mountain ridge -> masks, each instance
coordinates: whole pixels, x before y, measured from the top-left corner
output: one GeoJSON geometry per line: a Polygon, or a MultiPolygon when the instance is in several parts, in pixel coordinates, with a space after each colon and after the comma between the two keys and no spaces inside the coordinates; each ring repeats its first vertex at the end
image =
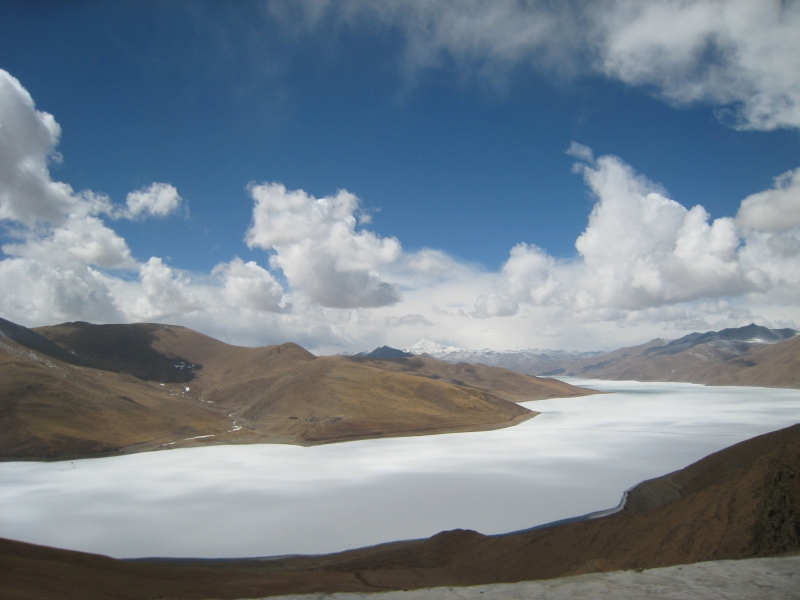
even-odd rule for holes
{"type": "Polygon", "coordinates": [[[436,358],[451,363],[464,362],[496,365],[521,373],[544,377],[557,377],[564,376],[618,380],[667,381],[699,383],[713,385],[741,385],[795,388],[800,387],[800,339],[797,331],[789,328],[773,329],[751,324],[743,327],[704,332],[695,332],[674,340],[658,338],[637,346],[627,347],[607,352],[578,352],[526,350],[501,352],[492,350],[471,351],[449,347],[425,340],[406,349],[421,354],[423,350],[431,350],[436,358]]]}
{"type": "Polygon", "coordinates": [[[800,388],[800,337],[794,329],[769,329],[752,324],[741,328],[726,329],[718,332],[693,333],[673,341],[655,340],[642,345],[621,349],[595,357],[561,362],[555,369],[539,375],[621,380],[690,382],[711,385],[738,385],[766,387],[800,388]]]}
{"type": "Polygon", "coordinates": [[[52,460],[210,444],[281,443],[308,445],[372,438],[483,430],[510,426],[539,414],[516,403],[523,400],[592,394],[596,392],[502,370],[473,374],[455,381],[444,373],[451,365],[438,362],[426,364],[425,369],[398,366],[395,360],[316,356],[293,343],[257,348],[235,347],[181,326],[155,324],[101,325],[79,322],[29,329],[3,321],[0,354],[0,460],[52,460]]]}

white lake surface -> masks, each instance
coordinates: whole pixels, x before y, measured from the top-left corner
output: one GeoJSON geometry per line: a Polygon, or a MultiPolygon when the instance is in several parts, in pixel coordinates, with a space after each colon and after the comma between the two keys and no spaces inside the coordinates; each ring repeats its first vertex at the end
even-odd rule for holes
{"type": "Polygon", "coordinates": [[[124,557],[162,556],[183,557],[233,557],[324,553],[395,540],[426,537],[446,529],[467,528],[486,534],[504,533],[613,507],[626,489],[644,480],[677,470],[711,453],[748,438],[800,422],[800,390],[735,387],[708,387],[690,384],[570,380],[574,383],[615,393],[578,398],[531,402],[524,405],[543,414],[514,427],[494,431],[362,441],[306,448],[282,445],[219,446],[151,452],[118,457],[46,463],[24,462],[0,463],[0,537],[124,557]]]}

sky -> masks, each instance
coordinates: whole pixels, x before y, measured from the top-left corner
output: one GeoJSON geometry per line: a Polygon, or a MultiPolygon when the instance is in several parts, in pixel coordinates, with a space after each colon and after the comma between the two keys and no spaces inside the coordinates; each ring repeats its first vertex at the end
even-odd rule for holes
{"type": "Polygon", "coordinates": [[[733,0],[551,2],[270,0],[261,2],[3,2],[0,19],[0,316],[30,327],[80,320],[97,323],[156,322],[184,325],[231,343],[254,346],[293,341],[317,353],[357,352],[385,345],[402,348],[423,339],[464,348],[601,350],[752,323],[800,328],[800,2],[733,0]]]}

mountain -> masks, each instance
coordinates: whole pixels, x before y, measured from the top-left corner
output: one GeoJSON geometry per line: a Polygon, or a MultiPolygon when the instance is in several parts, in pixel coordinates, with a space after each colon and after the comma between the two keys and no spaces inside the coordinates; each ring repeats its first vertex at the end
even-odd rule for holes
{"type": "Polygon", "coordinates": [[[561,375],[614,380],[663,381],[689,382],[716,385],[742,385],[772,387],[800,388],[800,338],[794,329],[770,329],[752,324],[745,327],[700,333],[693,333],[673,341],[658,339],[639,346],[621,349],[600,356],[562,361],[552,369],[538,373],[547,376],[561,375]]]}
{"type": "Polygon", "coordinates": [[[586,357],[600,355],[600,352],[574,352],[558,350],[537,350],[539,349],[497,351],[488,349],[478,350],[469,350],[440,344],[424,339],[403,351],[417,355],[426,355],[446,362],[455,363],[481,364],[500,367],[515,371],[523,374],[536,375],[555,368],[564,361],[586,357]]]}
{"type": "Polygon", "coordinates": [[[753,345],[777,343],[788,340],[796,336],[798,332],[792,329],[770,329],[753,324],[744,327],[724,329],[718,332],[712,331],[704,333],[693,333],[668,343],[664,346],[651,348],[645,353],[654,355],[665,354],[676,354],[702,344],[709,344],[720,350],[724,349],[734,354],[740,355],[747,352],[753,345]]]}
{"type": "MultiPolygon", "coordinates": [[[[207,444],[271,442],[308,445],[366,438],[480,430],[509,426],[537,415],[514,401],[551,397],[554,383],[508,371],[493,373],[491,382],[466,379],[452,382],[428,369],[394,368],[395,361],[370,358],[317,357],[293,343],[252,349],[229,345],[186,328],[161,324],[99,325],[79,322],[29,329],[6,321],[0,322],[0,460],[27,459],[59,459],[207,444]]],[[[594,392],[560,384],[563,395],[582,395],[594,392]]]]}
{"type": "Polygon", "coordinates": [[[80,598],[85,600],[171,597],[232,599],[303,593],[370,592],[547,579],[600,571],[644,569],[708,561],[797,554],[800,544],[800,424],[785,429],[759,436],[717,452],[679,471],[642,483],[629,491],[623,510],[607,516],[541,527],[527,531],[490,537],[466,530],[445,531],[424,540],[401,541],[329,555],[237,560],[175,560],[153,559],[128,561],[0,539],[0,596],[12,598],[80,598]]]}
{"type": "Polygon", "coordinates": [[[744,327],[702,333],[696,332],[675,340],[656,339],[639,346],[624,348],[610,352],[574,352],[551,350],[517,350],[513,351],[469,350],[444,345],[424,339],[403,351],[419,355],[427,355],[446,362],[498,366],[520,373],[542,377],[569,376],[598,379],[689,382],[716,385],[745,385],[771,387],[800,387],[800,342],[794,329],[770,329],[752,324],[744,327]]]}
{"type": "Polygon", "coordinates": [[[86,366],[84,360],[41,335],[29,329],[4,319],[0,318],[0,339],[7,339],[38,353],[71,365],[86,366]]]}
{"type": "Polygon", "coordinates": [[[376,359],[394,359],[414,356],[414,354],[406,351],[393,348],[387,346],[383,346],[370,352],[363,352],[354,356],[376,359]]]}
{"type": "Polygon", "coordinates": [[[409,374],[458,386],[481,390],[512,402],[520,402],[558,397],[573,397],[585,395],[587,390],[575,387],[555,379],[547,378],[535,378],[536,386],[532,385],[532,377],[503,368],[481,364],[459,363],[453,364],[424,355],[420,356],[405,356],[389,360],[378,360],[356,355],[348,359],[362,365],[395,373],[409,374]]]}

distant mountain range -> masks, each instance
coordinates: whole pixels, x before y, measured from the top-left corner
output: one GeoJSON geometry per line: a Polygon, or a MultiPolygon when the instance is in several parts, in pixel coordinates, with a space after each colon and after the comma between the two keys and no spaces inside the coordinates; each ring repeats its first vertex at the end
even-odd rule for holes
{"type": "Polygon", "coordinates": [[[594,392],[549,379],[539,379],[496,367],[455,365],[427,357],[408,356],[382,348],[370,357],[317,357],[293,343],[259,348],[235,347],[186,328],[160,324],[96,325],[80,322],[29,329],[0,318],[0,459],[58,459],[206,444],[271,442],[309,445],[358,439],[490,429],[510,426],[538,414],[516,403],[525,400],[586,395],[594,392]]]}
{"type": "Polygon", "coordinates": [[[716,332],[693,333],[673,341],[655,340],[640,346],[625,348],[594,357],[564,361],[552,370],[540,372],[549,376],[558,375],[617,380],[660,381],[688,382],[715,385],[742,385],[772,387],[800,388],[800,339],[794,329],[770,329],[752,324],[745,327],[728,329],[716,332]]]}
{"type": "Polygon", "coordinates": [[[675,340],[656,339],[639,346],[624,348],[607,353],[593,352],[584,353],[534,350],[500,352],[489,350],[472,351],[445,346],[424,340],[404,350],[415,354],[426,354],[448,362],[478,363],[499,366],[522,373],[540,376],[566,376],[618,380],[691,382],[718,385],[741,385],[800,388],[800,338],[794,329],[773,329],[751,324],[744,327],[702,333],[696,332],[675,340]]]}
{"type": "Polygon", "coordinates": [[[543,350],[537,349],[497,351],[492,349],[472,350],[443,345],[429,340],[424,339],[402,351],[417,355],[427,355],[447,362],[456,363],[482,364],[506,368],[524,374],[533,375],[556,368],[564,361],[596,356],[600,356],[601,352],[576,352],[557,350],[543,350]]]}

